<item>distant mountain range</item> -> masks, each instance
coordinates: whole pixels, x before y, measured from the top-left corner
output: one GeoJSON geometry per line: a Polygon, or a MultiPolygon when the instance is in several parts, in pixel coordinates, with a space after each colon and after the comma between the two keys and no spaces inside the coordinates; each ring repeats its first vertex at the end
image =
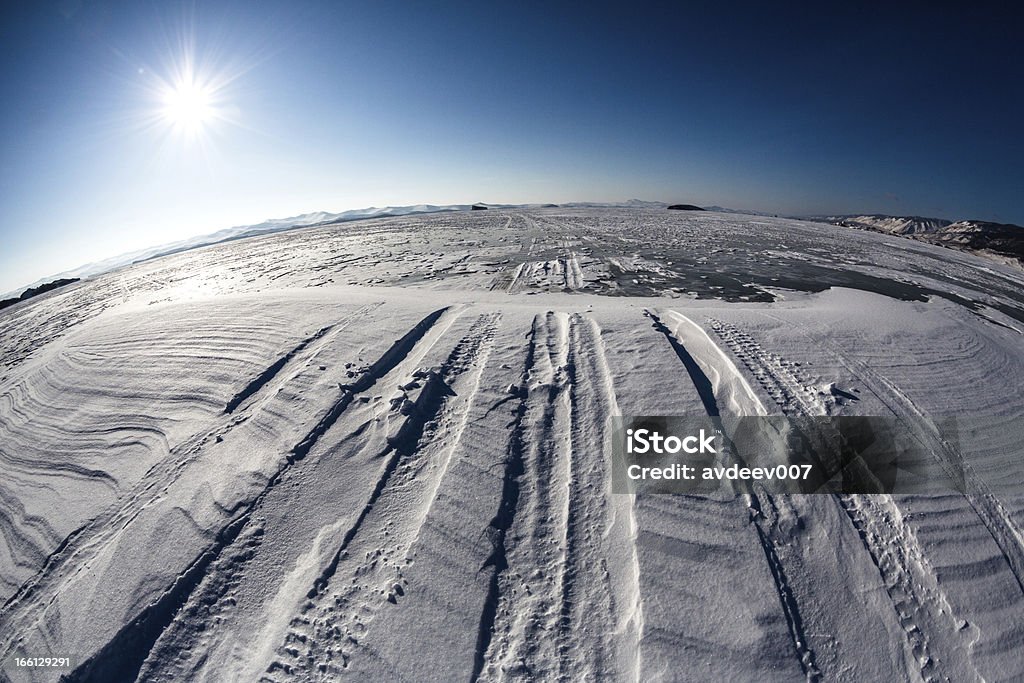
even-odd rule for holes
{"type": "Polygon", "coordinates": [[[938,245],[967,251],[1024,267],[1024,228],[1016,225],[974,220],[949,221],[945,219],[914,216],[895,216],[879,214],[865,215],[822,216],[809,218],[832,224],[903,236],[938,245]]]}
{"type": "Polygon", "coordinates": [[[867,229],[875,231],[901,235],[934,233],[951,224],[954,221],[944,219],[915,216],[897,216],[877,214],[869,215],[850,215],[815,217],[833,224],[867,229]]]}

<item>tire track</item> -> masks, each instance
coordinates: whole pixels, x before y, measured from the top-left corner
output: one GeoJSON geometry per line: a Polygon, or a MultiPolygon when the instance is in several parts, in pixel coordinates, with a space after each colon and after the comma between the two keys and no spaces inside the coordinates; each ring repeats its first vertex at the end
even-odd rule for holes
{"type": "Polygon", "coordinates": [[[809,378],[804,377],[797,364],[789,362],[776,354],[767,352],[747,334],[736,328],[714,319],[708,319],[708,325],[748,370],[758,383],[785,415],[827,415],[835,402],[818,394],[809,378]]]}
{"type": "MultiPolygon", "coordinates": [[[[865,386],[883,401],[891,412],[898,418],[905,414],[914,415],[918,420],[900,420],[917,441],[929,449],[940,460],[955,481],[957,473],[963,475],[968,493],[965,498],[983,523],[1004,556],[1018,584],[1024,593],[1024,534],[989,485],[975,473],[972,463],[963,455],[955,445],[943,439],[936,429],[927,412],[923,410],[890,380],[860,361],[849,357],[835,344],[829,340],[815,335],[814,340],[825,347],[846,367],[858,376],[865,386]]],[[[806,334],[810,332],[803,326],[799,326],[806,334]]]]}
{"type": "Polygon", "coordinates": [[[511,272],[503,272],[490,288],[491,291],[499,290],[503,290],[507,292],[515,292],[517,286],[519,282],[519,277],[522,273],[522,269],[525,264],[519,262],[511,272]]]}
{"type": "Polygon", "coordinates": [[[642,618],[631,497],[612,497],[606,451],[608,418],[618,410],[597,324],[582,316],[551,313],[534,318],[528,354],[506,462],[500,508],[488,530],[495,550],[481,569],[495,569],[480,624],[474,680],[502,680],[510,676],[558,680],[626,679],[638,676],[642,618]]]}
{"type": "MultiPolygon", "coordinates": [[[[906,523],[891,495],[833,494],[834,499],[855,528],[878,571],[905,635],[909,652],[925,681],[936,681],[954,671],[957,680],[979,680],[980,676],[970,663],[967,645],[962,642],[948,600],[942,591],[913,531],[906,523]],[[946,643],[956,643],[951,650],[942,646],[946,643]]],[[[828,397],[814,395],[811,381],[803,375],[798,366],[766,351],[746,333],[722,321],[708,319],[709,326],[770,394],[783,414],[799,416],[828,415],[831,407],[828,397]]],[[[813,442],[837,443],[825,435],[810,434],[813,442]]]]}
{"type": "MultiPolygon", "coordinates": [[[[528,337],[528,350],[519,384],[510,389],[519,400],[510,428],[511,432],[505,459],[502,481],[502,490],[497,511],[485,531],[493,549],[480,569],[492,571],[479,624],[471,681],[475,683],[480,677],[488,663],[487,655],[490,649],[502,600],[501,588],[505,580],[505,573],[509,568],[509,551],[508,534],[514,524],[520,499],[521,479],[525,471],[524,454],[524,433],[526,429],[527,400],[530,374],[535,362],[539,319],[535,317],[528,337]]],[[[499,407],[500,403],[491,408],[489,412],[499,407]]]]}
{"type": "MultiPolygon", "coordinates": [[[[771,496],[763,491],[756,491],[749,481],[741,481],[736,483],[751,513],[751,518],[772,577],[781,608],[798,658],[807,681],[817,681],[821,679],[821,673],[817,666],[815,654],[805,630],[802,615],[777,548],[785,542],[775,527],[775,511],[777,507],[771,496]]],[[[715,427],[725,435],[725,430],[720,418],[720,410],[712,383],[695,359],[676,336],[655,313],[645,309],[645,315],[652,320],[655,329],[663,334],[682,362],[699,394],[708,416],[713,420],[715,427]]],[[[743,465],[742,459],[729,442],[726,435],[726,452],[743,465]]]]}
{"type": "Polygon", "coordinates": [[[258,392],[275,378],[280,372],[296,355],[301,353],[312,343],[320,339],[330,332],[334,326],[330,325],[322,328],[302,341],[262,372],[229,400],[224,409],[224,414],[231,414],[246,400],[258,392]]]}
{"type": "Polygon", "coordinates": [[[561,259],[563,263],[564,288],[570,291],[575,291],[583,288],[584,282],[582,269],[579,263],[578,257],[575,251],[569,250],[569,255],[561,259]]]}
{"type": "Polygon", "coordinates": [[[521,442],[523,474],[518,480],[516,509],[503,536],[507,568],[497,573],[498,597],[491,639],[478,674],[481,680],[496,680],[511,676],[550,680],[557,677],[561,648],[559,623],[561,602],[559,578],[565,561],[567,499],[570,407],[566,367],[569,356],[569,321],[567,315],[549,312],[534,319],[530,357],[532,363],[525,371],[524,398],[518,438],[521,442]]]}
{"type": "MultiPolygon", "coordinates": [[[[494,280],[489,288],[491,291],[498,290],[503,290],[514,294],[520,287],[520,282],[527,263],[524,259],[528,259],[536,238],[532,236],[527,240],[525,233],[520,242],[520,248],[513,258],[519,261],[511,272],[504,270],[494,280]]],[[[525,216],[520,215],[524,220],[526,230],[531,229],[531,224],[525,220],[525,216]]],[[[506,229],[511,226],[513,217],[511,215],[506,229]]]]}
{"type": "Polygon", "coordinates": [[[344,673],[362,635],[369,629],[375,615],[386,603],[398,604],[408,588],[402,570],[411,560],[407,553],[416,541],[464,429],[495,335],[500,316],[493,313],[480,316],[439,367],[415,370],[391,402],[392,416],[401,418],[387,436],[384,448],[378,457],[385,460],[384,468],[364,507],[344,535],[338,550],[313,584],[265,676],[266,680],[333,680],[344,673]]]}
{"type": "Polygon", "coordinates": [[[563,644],[559,675],[570,680],[623,679],[629,674],[639,675],[642,613],[632,496],[613,496],[609,474],[612,468],[608,452],[610,417],[619,413],[599,327],[594,321],[575,313],[570,319],[568,371],[571,402],[570,486],[567,515],[566,561],[563,566],[560,638],[563,644]]]}

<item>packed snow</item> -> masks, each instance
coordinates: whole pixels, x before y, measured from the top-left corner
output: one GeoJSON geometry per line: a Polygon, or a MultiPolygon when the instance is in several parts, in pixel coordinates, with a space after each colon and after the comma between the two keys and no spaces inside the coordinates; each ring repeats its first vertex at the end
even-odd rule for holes
{"type": "Polygon", "coordinates": [[[823,223],[710,212],[578,207],[393,216],[240,239],[148,260],[41,295],[0,312],[0,679],[93,681],[566,680],[1018,680],[1024,677],[1024,507],[1020,431],[1024,402],[1024,272],[935,245],[823,223]],[[970,492],[942,495],[770,495],[754,486],[733,498],[612,493],[609,465],[611,416],[711,414],[733,415],[893,415],[940,460],[964,468],[970,492]],[[927,428],[933,420],[965,417],[965,431],[954,444],[927,428]],[[16,657],[72,657],[68,670],[18,667],[16,657]]]}

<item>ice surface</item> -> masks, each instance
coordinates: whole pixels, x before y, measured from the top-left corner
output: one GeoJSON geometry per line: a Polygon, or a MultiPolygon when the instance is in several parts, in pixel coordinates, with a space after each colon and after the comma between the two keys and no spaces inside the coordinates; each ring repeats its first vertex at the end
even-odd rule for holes
{"type": "Polygon", "coordinates": [[[346,223],[234,241],[146,261],[52,292],[0,313],[0,678],[55,681],[63,672],[16,668],[11,657],[73,654],[78,660],[69,680],[731,680],[1010,680],[1024,678],[1024,501],[1013,425],[1024,415],[1024,278],[1020,271],[955,251],[849,228],[757,216],[583,207],[437,214],[346,223]],[[609,415],[706,413],[710,405],[722,414],[897,415],[939,457],[964,465],[973,493],[942,496],[771,496],[752,487],[731,502],[684,495],[625,496],[610,493],[609,415]],[[948,415],[984,417],[992,427],[952,445],[920,425],[948,415]]]}

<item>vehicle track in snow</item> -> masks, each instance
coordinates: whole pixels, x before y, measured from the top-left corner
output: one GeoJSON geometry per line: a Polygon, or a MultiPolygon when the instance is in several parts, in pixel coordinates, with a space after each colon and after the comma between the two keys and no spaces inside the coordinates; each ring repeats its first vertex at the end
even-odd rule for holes
{"type": "MultiPolygon", "coordinates": [[[[814,648],[805,629],[802,616],[778,548],[786,540],[776,527],[774,513],[779,508],[767,492],[757,490],[748,482],[739,482],[739,491],[743,496],[751,513],[751,519],[773,580],[779,603],[787,624],[791,640],[807,681],[817,681],[821,679],[821,673],[817,666],[814,648]]],[[[708,416],[716,423],[716,427],[724,434],[719,404],[712,383],[697,361],[678,337],[670,330],[656,313],[646,309],[644,314],[653,322],[655,329],[663,334],[683,364],[700,397],[708,416]]],[[[738,458],[738,454],[727,443],[727,449],[733,458],[738,458]]],[[[730,373],[732,368],[722,368],[723,375],[730,373]]]]}
{"type": "Polygon", "coordinates": [[[609,417],[620,414],[599,328],[593,320],[574,313],[570,318],[568,378],[571,395],[570,487],[567,512],[566,557],[562,575],[561,640],[560,676],[570,680],[591,680],[603,677],[621,679],[639,671],[639,647],[642,625],[642,601],[638,586],[639,574],[636,553],[636,529],[631,496],[612,494],[610,476],[612,465],[608,449],[611,439],[609,417]]]}
{"type": "MultiPolygon", "coordinates": [[[[979,680],[980,676],[969,660],[969,644],[962,641],[951,607],[913,531],[906,523],[892,496],[887,494],[832,494],[855,528],[880,575],[906,637],[908,651],[925,681],[938,681],[952,672],[955,680],[979,680]]],[[[829,414],[834,405],[828,396],[814,390],[814,382],[802,372],[799,366],[765,349],[749,335],[736,327],[716,319],[708,319],[708,325],[728,349],[747,368],[773,400],[784,415],[811,417],[829,414]]],[[[825,435],[822,441],[830,444],[838,441],[825,435]]]]}
{"type": "Polygon", "coordinates": [[[827,338],[816,335],[815,340],[826,348],[869,389],[878,396],[897,417],[907,415],[918,419],[901,419],[909,432],[935,455],[954,480],[963,475],[966,491],[966,498],[1002,552],[1018,584],[1024,593],[1024,533],[1001,501],[984,479],[976,474],[972,464],[954,444],[944,439],[934,427],[929,415],[890,380],[866,364],[851,357],[827,338]]]}
{"type": "Polygon", "coordinates": [[[509,567],[498,575],[498,601],[491,640],[479,673],[480,680],[496,680],[508,676],[530,676],[553,679],[557,677],[561,644],[557,638],[561,599],[559,579],[565,562],[567,497],[570,484],[568,466],[568,426],[571,410],[566,367],[569,360],[569,320],[567,314],[549,313],[535,317],[531,339],[530,367],[526,369],[525,407],[519,436],[523,467],[514,521],[505,534],[508,544],[505,561],[509,567]]]}
{"type": "Polygon", "coordinates": [[[343,674],[362,635],[371,628],[375,613],[388,603],[399,605],[408,587],[403,574],[404,566],[412,561],[408,554],[430,509],[454,450],[458,445],[492,345],[500,316],[495,313],[482,314],[439,366],[415,369],[401,385],[400,393],[391,399],[391,423],[383,451],[377,456],[387,462],[362,511],[347,530],[339,548],[309,590],[298,615],[293,618],[283,645],[263,678],[270,680],[333,680],[343,674]]]}
{"type": "Polygon", "coordinates": [[[234,429],[248,420],[262,397],[271,396],[287,379],[282,376],[293,376],[309,365],[321,348],[349,326],[381,304],[362,306],[333,325],[321,329],[302,341],[287,355],[285,364],[278,361],[260,375],[259,387],[254,379],[247,388],[248,406],[237,412],[225,410],[225,416],[209,428],[185,440],[155,465],[109,509],[68,536],[47,559],[37,574],[24,584],[6,603],[0,613],[0,633],[12,635],[0,641],[0,653],[8,653],[13,644],[13,634],[21,632],[53,601],[64,581],[106,548],[119,533],[164,496],[185,469],[209,446],[220,441],[234,429]]]}
{"type": "Polygon", "coordinates": [[[505,473],[501,507],[490,527],[495,550],[487,564],[497,568],[483,618],[474,678],[493,681],[524,677],[553,680],[629,679],[638,676],[642,617],[631,496],[612,496],[607,446],[609,419],[618,410],[597,323],[581,315],[550,312],[534,317],[528,353],[505,473]]]}
{"type": "MultiPolygon", "coordinates": [[[[509,569],[509,551],[513,542],[511,530],[515,522],[523,487],[526,482],[522,480],[525,470],[525,432],[528,428],[527,415],[530,381],[537,351],[537,338],[541,318],[535,317],[527,338],[527,352],[519,383],[509,387],[510,397],[493,406],[490,411],[500,408],[505,402],[516,400],[516,407],[509,425],[510,433],[503,466],[501,493],[497,510],[485,531],[492,548],[480,571],[492,571],[479,623],[471,681],[476,682],[487,671],[488,675],[495,676],[492,646],[498,651],[504,644],[494,640],[499,618],[504,622],[508,616],[508,599],[502,592],[508,582],[506,573],[509,569]]],[[[509,627],[505,623],[500,638],[509,627]]]]}

